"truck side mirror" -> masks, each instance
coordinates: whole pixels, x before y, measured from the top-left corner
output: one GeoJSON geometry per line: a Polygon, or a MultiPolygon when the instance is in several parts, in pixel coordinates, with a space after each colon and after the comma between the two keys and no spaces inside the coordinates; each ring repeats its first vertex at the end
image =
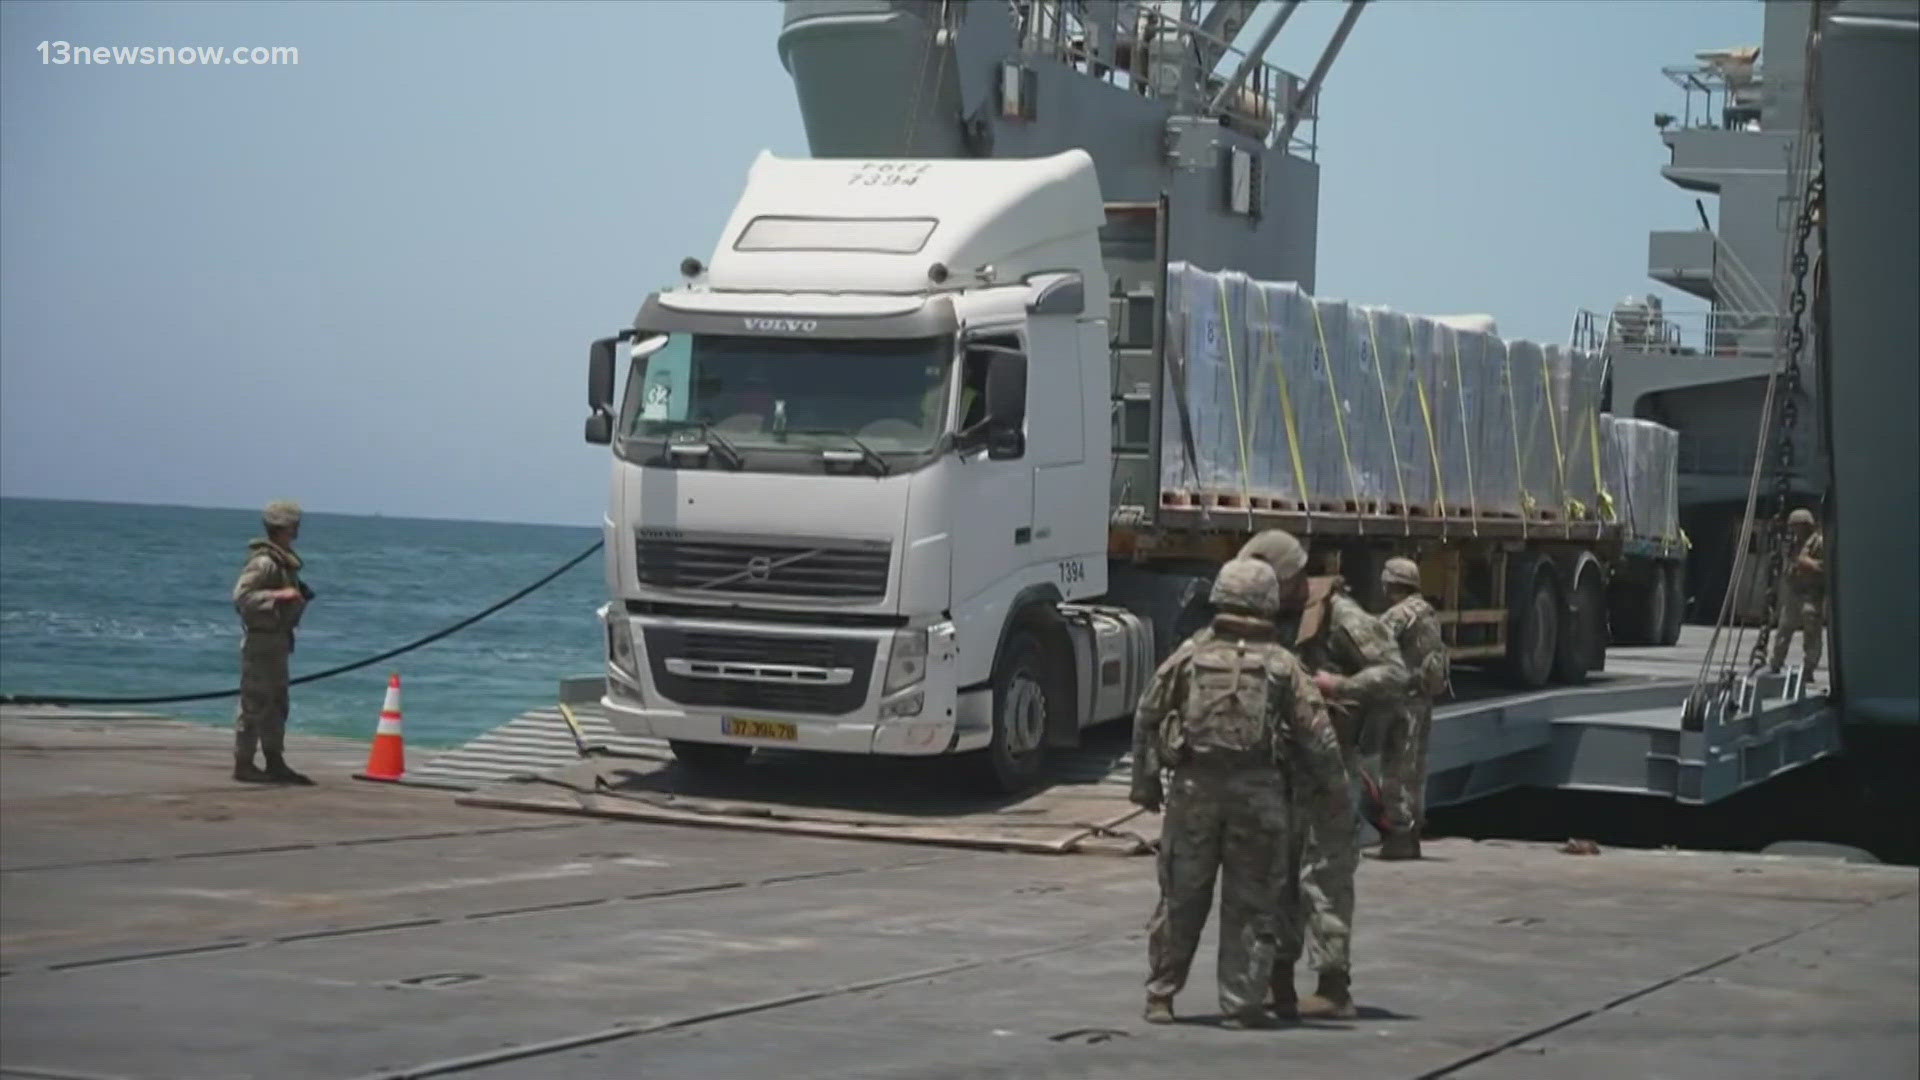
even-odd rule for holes
{"type": "Polygon", "coordinates": [[[591,413],[585,424],[584,436],[586,443],[594,445],[607,445],[611,443],[615,371],[615,346],[618,338],[603,338],[590,343],[589,357],[588,403],[591,413]]]}
{"type": "Polygon", "coordinates": [[[595,340],[590,346],[588,394],[588,406],[595,412],[611,412],[614,398],[615,363],[615,348],[618,338],[611,337],[595,340]]]}
{"type": "Polygon", "coordinates": [[[996,460],[1020,458],[1024,453],[1024,424],[1026,416],[1027,358],[1022,354],[1011,352],[996,352],[993,356],[987,373],[986,390],[986,405],[988,416],[988,458],[996,460]]]}
{"type": "Polygon", "coordinates": [[[584,436],[586,443],[593,445],[607,445],[611,444],[612,428],[612,415],[604,410],[596,410],[586,420],[584,436]]]}

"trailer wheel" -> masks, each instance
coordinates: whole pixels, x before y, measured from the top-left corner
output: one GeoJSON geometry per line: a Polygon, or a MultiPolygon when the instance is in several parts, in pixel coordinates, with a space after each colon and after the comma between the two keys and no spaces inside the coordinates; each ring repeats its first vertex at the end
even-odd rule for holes
{"type": "Polygon", "coordinates": [[[1660,644],[1671,646],[1678,644],[1684,624],[1686,612],[1685,567],[1683,562],[1676,562],[1663,569],[1669,583],[1665,624],[1660,644]]]}
{"type": "Polygon", "coordinates": [[[1634,626],[1633,643],[1637,645],[1663,645],[1669,619],[1668,610],[1673,603],[1670,593],[1669,575],[1665,567],[1657,565],[1652,570],[1645,589],[1643,605],[1637,613],[1637,619],[1634,626]]]}
{"type": "Polygon", "coordinates": [[[1561,602],[1550,566],[1537,562],[1516,577],[1523,587],[1515,591],[1522,602],[1513,609],[1510,619],[1507,658],[1507,670],[1510,678],[1524,688],[1532,689],[1545,685],[1553,674],[1557,652],[1561,602]]]}
{"type": "Polygon", "coordinates": [[[680,740],[669,740],[669,746],[677,762],[694,772],[720,772],[740,767],[750,758],[754,748],[749,746],[703,743],[680,740]]]}
{"type": "Polygon", "coordinates": [[[1555,681],[1568,684],[1586,683],[1590,671],[1597,669],[1604,655],[1606,627],[1605,618],[1605,598],[1597,570],[1590,565],[1579,575],[1578,583],[1569,596],[1555,652],[1552,676],[1555,681]]]}
{"type": "Polygon", "coordinates": [[[1030,789],[1041,777],[1045,765],[1048,716],[1065,706],[1048,666],[1045,648],[1031,628],[1019,627],[1012,631],[995,666],[992,684],[992,731],[990,744],[983,753],[982,778],[991,789],[1007,795],[1030,789]]]}

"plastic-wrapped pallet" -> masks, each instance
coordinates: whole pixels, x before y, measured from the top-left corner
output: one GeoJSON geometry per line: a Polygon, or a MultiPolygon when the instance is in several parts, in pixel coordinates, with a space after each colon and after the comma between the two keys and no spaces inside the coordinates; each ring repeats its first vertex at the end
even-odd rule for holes
{"type": "Polygon", "coordinates": [[[1392,499],[1390,448],[1379,388],[1380,375],[1369,308],[1349,303],[1346,360],[1338,373],[1338,385],[1345,405],[1345,445],[1356,473],[1357,503],[1369,511],[1392,499]]]}
{"type": "Polygon", "coordinates": [[[1307,411],[1315,420],[1310,457],[1318,466],[1313,486],[1316,500],[1323,505],[1335,506],[1365,498],[1365,485],[1350,437],[1354,419],[1350,309],[1344,300],[1312,298],[1310,311],[1316,346],[1310,362],[1307,411]]]}
{"type": "Polygon", "coordinates": [[[1430,424],[1438,467],[1433,500],[1435,511],[1448,516],[1472,515],[1476,500],[1473,479],[1476,449],[1472,419],[1464,412],[1460,383],[1464,373],[1456,363],[1459,336],[1453,328],[1430,319],[1410,316],[1416,361],[1426,395],[1423,423],[1430,424]]]}
{"type": "Polygon", "coordinates": [[[1552,456],[1554,487],[1554,499],[1548,508],[1563,519],[1570,518],[1576,495],[1567,469],[1572,431],[1570,408],[1575,380],[1575,356],[1570,348],[1556,344],[1542,345],[1544,394],[1543,405],[1547,428],[1547,447],[1552,456]]]}
{"type": "Polygon", "coordinates": [[[1251,424],[1261,466],[1261,495],[1291,504],[1310,502],[1317,477],[1312,440],[1319,428],[1309,402],[1301,400],[1301,392],[1311,385],[1311,368],[1316,342],[1312,327],[1312,300],[1292,283],[1275,284],[1251,281],[1244,310],[1249,335],[1251,424]]]}
{"type": "Polygon", "coordinates": [[[1439,315],[1432,317],[1436,323],[1458,331],[1473,331],[1499,337],[1499,332],[1496,321],[1493,316],[1484,314],[1439,315]]]}
{"type": "Polygon", "coordinates": [[[1601,420],[1603,467],[1602,472],[1617,509],[1631,536],[1671,542],[1679,538],[1676,476],[1678,437],[1674,430],[1654,422],[1602,414],[1601,420]]]}
{"type": "MultiPolygon", "coordinates": [[[[1231,390],[1221,385],[1226,369],[1224,329],[1220,316],[1216,277],[1182,263],[1169,266],[1166,310],[1168,346],[1177,351],[1173,367],[1185,395],[1195,460],[1188,461],[1178,406],[1162,409],[1162,491],[1183,493],[1194,497],[1218,487],[1226,473],[1233,444],[1222,437],[1222,418],[1218,405],[1219,396],[1231,390]]],[[[1173,387],[1169,387],[1169,406],[1178,400],[1173,387]]]]}
{"type": "Polygon", "coordinates": [[[1571,511],[1598,520],[1611,521],[1616,510],[1609,488],[1601,474],[1599,451],[1599,414],[1604,378],[1604,357],[1597,352],[1571,349],[1568,387],[1562,432],[1567,493],[1571,511]]]}
{"type": "Polygon", "coordinates": [[[1410,317],[1385,307],[1363,307],[1355,310],[1364,318],[1374,363],[1375,390],[1381,421],[1367,453],[1380,479],[1384,501],[1414,513],[1425,513],[1431,503],[1433,485],[1425,430],[1419,412],[1416,384],[1421,372],[1415,360],[1410,317]]]}
{"type": "Polygon", "coordinates": [[[1507,346],[1501,339],[1479,331],[1457,331],[1461,365],[1461,407],[1473,426],[1475,498],[1480,514],[1516,515],[1521,511],[1519,456],[1509,392],[1507,346]]]}
{"type": "Polygon", "coordinates": [[[1558,480],[1561,463],[1555,446],[1549,364],[1542,346],[1530,341],[1520,340],[1507,343],[1506,377],[1510,386],[1510,415],[1517,441],[1516,466],[1518,470],[1521,508],[1530,517],[1546,512],[1560,513],[1563,501],[1558,480]]]}

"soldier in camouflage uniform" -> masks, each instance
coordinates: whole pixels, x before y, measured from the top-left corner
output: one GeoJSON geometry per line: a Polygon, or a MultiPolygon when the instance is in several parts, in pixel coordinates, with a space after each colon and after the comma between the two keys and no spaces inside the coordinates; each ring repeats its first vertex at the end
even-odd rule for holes
{"type": "Polygon", "coordinates": [[[1431,604],[1420,594],[1420,570],[1412,560],[1394,557],[1385,564],[1381,577],[1382,588],[1390,606],[1379,620],[1396,641],[1412,683],[1405,708],[1385,736],[1381,763],[1390,828],[1378,856],[1384,860],[1420,858],[1420,833],[1424,826],[1424,803],[1433,699],[1449,689],[1449,659],[1437,616],[1431,604]]]}
{"type": "Polygon", "coordinates": [[[236,720],[234,779],[241,782],[307,785],[313,782],[289,767],[283,757],[284,732],[289,709],[289,657],[294,648],[294,634],[311,594],[298,579],[302,561],[293,549],[299,533],[301,510],[294,502],[275,501],[262,512],[266,538],[252,540],[247,561],[233,590],[233,602],[245,629],[241,655],[241,695],[236,720]],[[263,771],[253,763],[256,745],[264,751],[266,767],[263,771]]]}
{"type": "Polygon", "coordinates": [[[1219,1004],[1228,1026],[1264,1026],[1270,1021],[1263,1006],[1283,922],[1295,916],[1279,911],[1296,785],[1313,789],[1312,800],[1350,819],[1336,736],[1307,673],[1278,641],[1272,619],[1279,605],[1278,582],[1267,564],[1239,559],[1221,569],[1211,594],[1217,616],[1163,662],[1136,709],[1131,801],[1153,810],[1166,806],[1158,863],[1161,897],[1150,921],[1146,1019],[1157,1024],[1173,1021],[1172,998],[1183,988],[1212,904],[1215,873],[1222,877],[1218,972],[1219,1004]],[[1170,789],[1163,784],[1162,769],[1171,769],[1170,789]]]}
{"type": "MultiPolygon", "coordinates": [[[[1296,539],[1282,530],[1267,530],[1250,539],[1239,555],[1261,559],[1296,581],[1283,602],[1282,638],[1291,637],[1326,703],[1339,740],[1348,785],[1358,774],[1358,756],[1369,730],[1384,731],[1403,708],[1409,679],[1392,636],[1346,592],[1340,578],[1305,578],[1306,552],[1296,539]]],[[[1298,922],[1283,928],[1280,956],[1275,966],[1272,990],[1275,1011],[1311,1018],[1349,1018],[1358,1015],[1351,996],[1351,934],[1355,905],[1354,882],[1359,856],[1358,819],[1350,812],[1336,825],[1308,827],[1303,846],[1296,836],[1288,884],[1299,889],[1305,920],[1304,935],[1298,922]],[[1291,972],[1305,945],[1309,943],[1318,978],[1316,992],[1296,1002],[1291,972]]]]}
{"type": "Polygon", "coordinates": [[[1780,584],[1779,604],[1770,661],[1771,670],[1777,672],[1785,664],[1791,638],[1797,629],[1802,635],[1804,678],[1812,680],[1822,656],[1826,624],[1826,586],[1824,536],[1809,509],[1797,508],[1789,516],[1790,544],[1785,575],[1780,584]]]}

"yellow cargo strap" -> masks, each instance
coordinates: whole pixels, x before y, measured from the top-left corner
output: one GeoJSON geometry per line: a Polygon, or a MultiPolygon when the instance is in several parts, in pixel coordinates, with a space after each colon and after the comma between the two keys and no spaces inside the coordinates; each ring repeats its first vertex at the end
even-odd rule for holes
{"type": "Polygon", "coordinates": [[[1376,333],[1376,311],[1366,311],[1369,342],[1384,415],[1386,431],[1390,447],[1396,485],[1405,528],[1410,535],[1410,521],[1403,476],[1392,414],[1393,409],[1388,401],[1384,380],[1384,367],[1376,333]]]}
{"type": "MultiPolygon", "coordinates": [[[[1564,501],[1567,496],[1564,456],[1557,424],[1557,412],[1550,369],[1548,363],[1546,349],[1540,350],[1542,382],[1542,404],[1548,418],[1554,453],[1558,491],[1564,501]]],[[[1571,366],[1569,366],[1569,381],[1571,385],[1571,366]]]]}
{"type": "Polygon", "coordinates": [[[1278,387],[1283,422],[1296,488],[1310,520],[1312,511],[1312,501],[1302,462],[1294,410],[1285,371],[1285,358],[1278,346],[1263,288],[1256,292],[1260,299],[1263,340],[1269,345],[1274,356],[1273,366],[1278,387]]]}
{"type": "MultiPolygon", "coordinates": [[[[1334,375],[1335,359],[1331,355],[1326,343],[1323,322],[1315,305],[1313,311],[1316,333],[1321,354],[1325,363],[1332,408],[1351,495],[1358,513],[1357,475],[1353,467],[1345,431],[1343,412],[1334,375]]],[[[1356,515],[1356,531],[1364,533],[1364,518],[1356,515]]]]}
{"type": "Polygon", "coordinates": [[[1228,359],[1233,401],[1238,453],[1238,468],[1243,507],[1251,523],[1252,509],[1250,499],[1247,464],[1248,452],[1247,441],[1242,418],[1242,405],[1225,277],[1217,278],[1221,320],[1221,331],[1228,359]]]}
{"type": "Polygon", "coordinates": [[[1525,472],[1521,454],[1518,421],[1511,369],[1511,348],[1503,354],[1503,369],[1510,414],[1510,432],[1513,442],[1516,467],[1516,482],[1521,495],[1522,539],[1526,538],[1528,530],[1528,520],[1536,504],[1534,498],[1527,489],[1525,472]]]}
{"type": "Polygon", "coordinates": [[[1434,479],[1435,502],[1443,514],[1446,503],[1443,473],[1439,459],[1437,441],[1424,378],[1419,370],[1419,357],[1413,329],[1413,319],[1404,320],[1407,328],[1409,369],[1412,374],[1424,426],[1434,479]]]}
{"type": "Polygon", "coordinates": [[[1474,476],[1472,459],[1473,449],[1470,436],[1474,429],[1469,424],[1466,408],[1465,385],[1458,346],[1458,331],[1453,332],[1451,352],[1456,375],[1455,392],[1459,404],[1463,450],[1466,458],[1467,479],[1471,526],[1473,534],[1478,536],[1477,486],[1474,476]]]}
{"type": "Polygon", "coordinates": [[[1598,433],[1598,413],[1590,408],[1588,412],[1588,423],[1591,446],[1590,454],[1595,486],[1599,503],[1599,510],[1604,521],[1611,523],[1617,520],[1617,514],[1613,497],[1606,487],[1601,465],[1601,454],[1598,433]]]}

